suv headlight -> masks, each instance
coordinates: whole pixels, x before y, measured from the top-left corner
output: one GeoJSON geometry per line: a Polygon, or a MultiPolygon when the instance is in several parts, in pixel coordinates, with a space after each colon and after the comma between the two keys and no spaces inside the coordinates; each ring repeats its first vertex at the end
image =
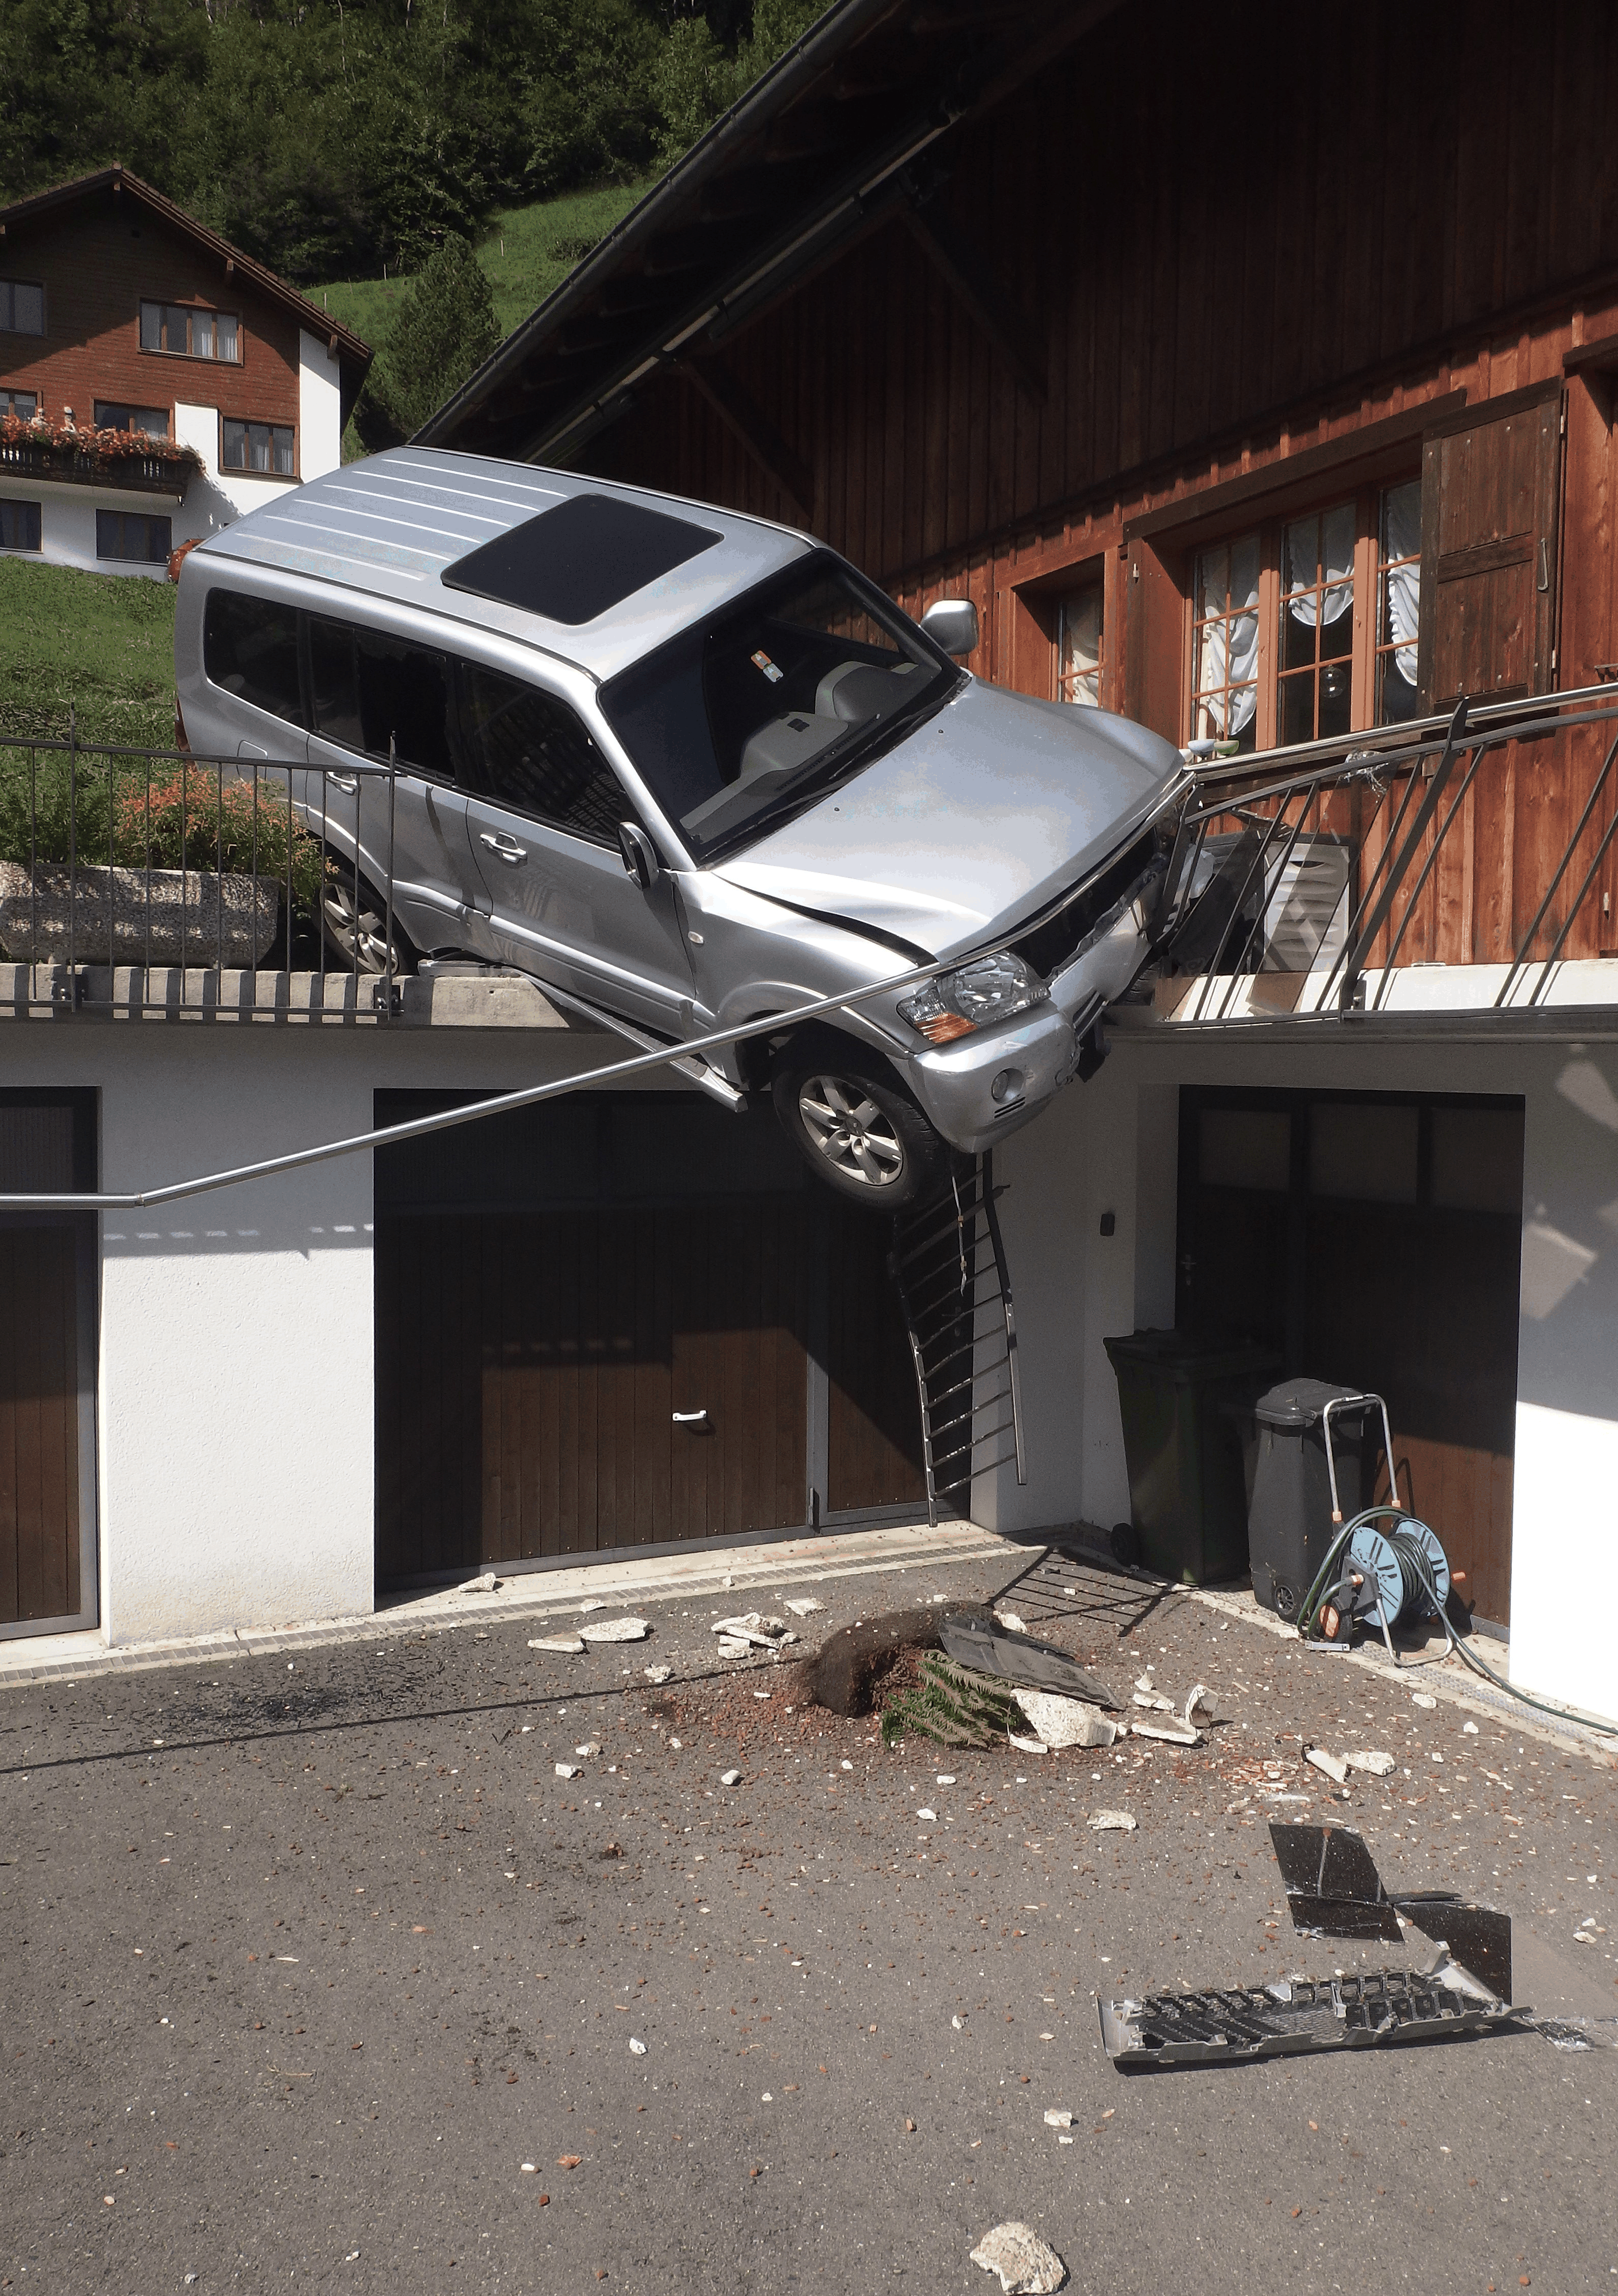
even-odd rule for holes
{"type": "Polygon", "coordinates": [[[1023,1011],[1049,996],[1046,982],[1021,957],[1005,950],[940,974],[897,1007],[900,1017],[934,1045],[941,1045],[1023,1011]]]}

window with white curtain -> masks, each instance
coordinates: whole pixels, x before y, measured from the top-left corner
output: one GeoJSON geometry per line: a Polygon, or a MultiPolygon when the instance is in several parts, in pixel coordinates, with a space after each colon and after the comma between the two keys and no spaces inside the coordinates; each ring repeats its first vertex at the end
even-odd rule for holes
{"type": "Polygon", "coordinates": [[[1254,748],[1256,742],[1260,610],[1261,538],[1256,533],[1197,554],[1195,582],[1195,636],[1192,738],[1234,743],[1242,752],[1254,748]]]}
{"type": "Polygon", "coordinates": [[[1377,627],[1376,655],[1376,723],[1400,723],[1417,715],[1417,648],[1420,594],[1421,482],[1415,480],[1382,490],[1378,523],[1377,627]]]}
{"type": "Polygon", "coordinates": [[[1057,685],[1059,700],[1084,706],[1099,706],[1104,619],[1104,594],[1102,582],[1095,581],[1072,591],[1061,599],[1059,613],[1057,685]]]}
{"type": "Polygon", "coordinates": [[[1287,523],[1282,532],[1277,733],[1281,743],[1299,742],[1346,733],[1350,730],[1356,523],[1356,506],[1351,501],[1287,523]]]}

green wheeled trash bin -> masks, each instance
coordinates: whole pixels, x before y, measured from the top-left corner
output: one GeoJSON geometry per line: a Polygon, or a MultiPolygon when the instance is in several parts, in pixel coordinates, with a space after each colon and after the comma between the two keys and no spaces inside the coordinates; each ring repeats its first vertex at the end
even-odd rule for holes
{"type": "Polygon", "coordinates": [[[1280,1359],[1274,1350],[1175,1329],[1140,1331],[1105,1341],[1118,1382],[1132,1521],[1145,1567],[1176,1581],[1198,1585],[1241,1577],[1248,1568],[1247,1496],[1239,1428],[1230,1406],[1250,1406],[1279,1370],[1280,1359]]]}

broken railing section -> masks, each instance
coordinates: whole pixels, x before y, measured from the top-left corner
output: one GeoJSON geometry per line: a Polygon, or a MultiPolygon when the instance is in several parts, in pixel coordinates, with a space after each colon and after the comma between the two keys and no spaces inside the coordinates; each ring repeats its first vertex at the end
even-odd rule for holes
{"type": "Polygon", "coordinates": [[[940,1502],[951,1502],[968,1513],[973,1477],[1014,1463],[1019,1484],[1026,1481],[1016,1332],[1009,1278],[997,1211],[990,1154],[957,1167],[946,1193],[895,1218],[889,1262],[905,1316],[917,1384],[930,1524],[937,1524],[940,1502]]]}
{"type": "MultiPolygon", "coordinates": [[[[1301,1934],[1403,1942],[1401,1918],[1434,1941],[1423,1967],[1335,1974],[1328,1980],[1282,1980],[1263,1985],[1159,1995],[1098,2004],[1104,2046],[1123,2069],[1210,2062],[1435,2039],[1534,2024],[1531,2011],[1512,2005],[1511,1923],[1507,1915],[1466,1904],[1453,1892],[1386,1892],[1365,1840],[1347,1828],[1271,1823],[1270,1834],[1295,1927],[1301,1934]]],[[[1547,2036],[1563,2046],[1564,2028],[1546,2026],[1547,2036]]]]}
{"type": "MultiPolygon", "coordinates": [[[[1464,867],[1471,816],[1467,805],[1485,761],[1505,745],[1599,727],[1604,741],[1618,709],[1603,690],[1599,701],[1582,695],[1471,709],[1463,697],[1444,729],[1413,740],[1365,734],[1331,758],[1312,743],[1287,773],[1284,753],[1204,768],[1180,824],[1159,913],[1167,924],[1159,959],[1174,975],[1203,977],[1195,1005],[1182,1019],[1221,1019],[1232,1004],[1237,977],[1263,973],[1311,976],[1307,1010],[1364,1011],[1367,967],[1381,968],[1376,1004],[1384,1004],[1407,944],[1429,953],[1416,926],[1435,927],[1439,865],[1458,851],[1464,867]]],[[[1562,852],[1541,888],[1527,930],[1491,950],[1464,949],[1461,961],[1506,962],[1509,969],[1492,1002],[1497,1009],[1518,1000],[1524,973],[1540,969],[1526,1004],[1539,1003],[1598,881],[1618,830],[1618,739],[1612,740],[1562,852]]]]}
{"type": "Polygon", "coordinates": [[[348,972],[376,996],[379,1014],[395,1011],[393,888],[395,775],[391,764],[350,759],[341,770],[267,758],[199,757],[187,750],[81,743],[70,721],[67,739],[0,738],[0,956],[27,972],[27,1004],[53,1011],[113,1004],[121,1012],[218,1008],[218,980],[225,972],[348,972]],[[358,851],[365,882],[357,896],[353,863],[358,851]]]}

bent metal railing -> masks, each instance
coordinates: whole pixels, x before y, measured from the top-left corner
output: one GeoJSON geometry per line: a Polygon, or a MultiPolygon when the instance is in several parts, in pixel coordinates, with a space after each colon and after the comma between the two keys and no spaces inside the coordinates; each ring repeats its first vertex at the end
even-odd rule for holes
{"type": "Polygon", "coordinates": [[[324,1001],[327,976],[349,976],[351,1004],[386,1021],[398,1012],[398,936],[393,914],[396,776],[392,764],[355,758],[336,766],[80,742],[70,718],[67,738],[0,737],[0,958],[15,969],[7,1008],[173,1013],[218,1009],[225,974],[310,973],[324,1001]]]}
{"type": "Polygon", "coordinates": [[[1541,1005],[1564,960],[1618,955],[1618,697],[1610,686],[1473,709],[1463,698],[1448,720],[1198,767],[1170,863],[1162,914],[1174,920],[1160,950],[1160,972],[1195,981],[1177,1019],[1216,1021],[1232,1013],[1254,975],[1283,976],[1261,1000],[1273,1009],[1352,1014],[1367,1009],[1367,976],[1378,975],[1368,1010],[1387,1009],[1400,970],[1427,964],[1498,967],[1488,1006],[1519,1011],[1541,1005]]]}

